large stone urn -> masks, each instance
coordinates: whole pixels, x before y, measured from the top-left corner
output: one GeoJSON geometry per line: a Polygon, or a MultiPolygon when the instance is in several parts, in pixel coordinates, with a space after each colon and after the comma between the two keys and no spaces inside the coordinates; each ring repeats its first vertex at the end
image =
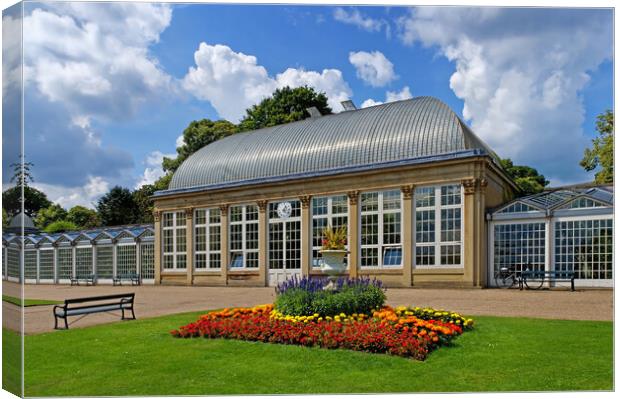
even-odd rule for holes
{"type": "Polygon", "coordinates": [[[339,275],[343,273],[346,269],[346,264],[345,266],[344,260],[348,252],[347,250],[320,250],[323,261],[322,271],[327,274],[330,281],[326,288],[327,289],[332,289],[339,275]]]}

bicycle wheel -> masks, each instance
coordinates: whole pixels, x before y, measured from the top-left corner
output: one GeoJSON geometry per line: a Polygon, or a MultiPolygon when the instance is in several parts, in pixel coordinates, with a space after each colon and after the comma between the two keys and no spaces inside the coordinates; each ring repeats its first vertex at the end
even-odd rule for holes
{"type": "Polygon", "coordinates": [[[536,290],[541,289],[543,285],[545,280],[544,278],[544,274],[540,273],[532,273],[525,277],[523,278],[523,282],[527,289],[531,289],[536,290]]]}
{"type": "Polygon", "coordinates": [[[509,288],[516,284],[516,281],[514,273],[500,271],[495,273],[495,282],[497,287],[500,288],[504,289],[509,288]]]}

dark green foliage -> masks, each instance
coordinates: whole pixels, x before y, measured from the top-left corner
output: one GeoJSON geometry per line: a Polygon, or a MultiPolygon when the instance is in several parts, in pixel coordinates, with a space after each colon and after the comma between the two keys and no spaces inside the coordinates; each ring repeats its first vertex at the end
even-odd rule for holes
{"type": "Polygon", "coordinates": [[[291,88],[287,86],[275,91],[272,96],[263,100],[258,104],[246,110],[246,115],[239,124],[239,130],[242,131],[254,130],[301,120],[310,117],[305,108],[315,107],[324,115],[333,113],[327,102],[327,96],[323,93],[317,93],[313,88],[306,86],[291,88]]]}
{"type": "Polygon", "coordinates": [[[543,191],[545,187],[549,184],[549,181],[545,179],[544,175],[540,174],[536,169],[528,166],[514,165],[511,159],[502,159],[501,164],[506,173],[512,178],[521,191],[523,195],[535,194],[543,191]]]}
{"type": "Polygon", "coordinates": [[[595,182],[599,184],[606,184],[613,183],[613,171],[614,159],[613,155],[614,147],[614,117],[611,110],[608,110],[597,116],[596,129],[600,136],[592,140],[593,145],[592,149],[588,148],[584,150],[584,157],[579,164],[587,171],[591,171],[600,167],[600,169],[595,175],[595,182]]]}
{"type": "MultiPolygon", "coordinates": [[[[26,185],[24,188],[24,196],[25,200],[24,207],[26,214],[32,217],[36,217],[37,214],[41,209],[49,207],[52,203],[48,199],[45,193],[32,187],[26,185]]],[[[21,211],[21,191],[19,185],[5,190],[2,195],[2,199],[3,207],[11,217],[17,214],[21,211]]]]}
{"type": "Polygon", "coordinates": [[[86,229],[96,227],[100,225],[101,223],[99,219],[99,216],[96,211],[82,206],[77,205],[70,209],[67,214],[66,220],[74,224],[80,229],[86,229]]]}
{"type": "Polygon", "coordinates": [[[66,220],[60,220],[52,223],[47,226],[43,231],[47,233],[53,233],[73,231],[79,230],[78,226],[71,222],[66,220]]]}
{"type": "Polygon", "coordinates": [[[321,316],[333,316],[342,313],[349,315],[355,313],[371,314],[372,310],[382,307],[386,298],[384,290],[382,288],[372,285],[364,286],[345,286],[340,291],[322,290],[312,291],[299,288],[290,289],[285,292],[278,295],[274,304],[276,310],[286,315],[298,316],[318,314],[321,316]]]}
{"type": "Polygon", "coordinates": [[[67,219],[67,211],[58,204],[52,204],[46,208],[40,210],[34,220],[35,226],[40,229],[43,230],[52,223],[58,221],[67,219]]]}
{"type": "Polygon", "coordinates": [[[98,201],[97,210],[103,226],[114,226],[135,223],[138,218],[140,211],[130,190],[119,186],[115,186],[105,195],[98,201]]]}
{"type": "Polygon", "coordinates": [[[228,121],[224,120],[213,121],[208,119],[203,119],[199,121],[192,121],[183,133],[183,138],[184,144],[176,149],[178,156],[173,159],[164,157],[162,165],[165,172],[174,172],[181,164],[185,160],[192,154],[208,144],[235,133],[237,129],[235,125],[228,121]]]}
{"type": "Polygon", "coordinates": [[[4,228],[9,227],[10,222],[10,218],[8,214],[4,208],[2,208],[2,227],[4,228]]]}

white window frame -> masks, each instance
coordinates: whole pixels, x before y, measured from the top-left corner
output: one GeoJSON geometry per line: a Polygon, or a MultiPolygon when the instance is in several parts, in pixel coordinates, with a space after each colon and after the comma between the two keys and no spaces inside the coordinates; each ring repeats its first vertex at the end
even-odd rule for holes
{"type": "Polygon", "coordinates": [[[221,270],[222,264],[222,228],[221,219],[222,217],[220,208],[199,208],[194,211],[194,269],[198,271],[221,270]],[[220,241],[219,239],[220,246],[220,250],[216,251],[212,251],[210,248],[211,241],[210,232],[210,227],[219,227],[220,231],[220,241]],[[197,231],[200,227],[205,229],[205,249],[199,251],[197,248],[197,231]],[[211,254],[220,254],[220,267],[211,267],[211,254]],[[218,210],[220,223],[211,223],[210,219],[212,210],[218,210]],[[199,211],[205,211],[205,222],[200,224],[197,221],[198,219],[197,215],[199,211]],[[198,267],[198,255],[205,255],[205,267],[198,267]]]}
{"type": "Polygon", "coordinates": [[[134,242],[125,242],[123,243],[117,243],[116,246],[117,249],[114,254],[116,267],[114,276],[117,277],[119,273],[119,253],[118,248],[125,247],[133,246],[135,250],[134,252],[135,256],[134,258],[135,262],[134,264],[135,268],[135,273],[139,273],[138,261],[139,255],[139,251],[138,244],[134,242]]]}
{"type": "Polygon", "coordinates": [[[80,245],[75,245],[74,256],[74,277],[77,277],[77,261],[78,259],[77,254],[77,250],[80,249],[91,249],[91,274],[96,274],[95,268],[95,264],[93,261],[93,253],[95,252],[95,248],[96,247],[91,244],[78,244],[80,245]]]}
{"type": "Polygon", "coordinates": [[[379,190],[371,190],[360,193],[359,198],[359,207],[358,218],[359,234],[357,238],[359,246],[359,260],[361,270],[398,269],[403,269],[404,245],[403,241],[404,235],[403,204],[403,196],[400,188],[386,188],[379,190]],[[400,244],[383,244],[383,215],[391,213],[400,213],[400,244]],[[374,215],[377,214],[377,221],[378,225],[377,234],[377,244],[370,244],[362,245],[362,215],[374,215]],[[388,248],[397,248],[401,247],[401,260],[400,265],[383,266],[384,256],[384,251],[388,248]],[[363,248],[378,248],[378,264],[373,266],[361,266],[361,254],[363,248]],[[397,209],[384,210],[384,193],[391,191],[399,191],[400,207],[397,209]],[[378,193],[378,202],[376,211],[363,211],[362,200],[362,194],[378,193]]]}
{"type": "Polygon", "coordinates": [[[412,261],[416,269],[437,269],[464,268],[464,226],[465,222],[464,217],[464,204],[465,196],[462,184],[457,182],[451,183],[447,182],[442,184],[424,185],[416,186],[413,193],[412,204],[412,238],[413,244],[412,261]],[[460,209],[460,241],[441,241],[441,209],[460,209]],[[417,211],[423,211],[426,210],[433,210],[435,226],[433,242],[417,242],[417,211]],[[460,245],[460,264],[441,264],[441,246],[460,245]],[[452,205],[441,205],[441,188],[448,186],[460,186],[460,204],[452,205]],[[434,188],[434,205],[426,207],[416,207],[416,190],[420,188],[434,188]],[[417,247],[434,247],[434,255],[435,263],[431,265],[417,265],[417,247]]]}
{"type": "MultiPolygon", "coordinates": [[[[162,253],[161,270],[166,273],[182,272],[186,272],[187,267],[178,268],[178,255],[186,255],[186,264],[187,266],[187,250],[181,251],[177,251],[178,230],[186,230],[187,226],[185,211],[179,210],[175,211],[167,211],[162,213],[162,253]],[[164,237],[164,231],[172,230],[172,244],[173,252],[165,252],[165,245],[163,241],[164,237]],[[166,256],[172,256],[173,262],[173,268],[164,268],[165,263],[164,260],[166,256]],[[163,220],[166,214],[172,214],[172,226],[165,226],[163,220]],[[177,225],[177,221],[180,216],[184,221],[182,225],[177,225]]],[[[116,252],[115,250],[114,258],[116,263],[116,252]]],[[[117,271],[115,266],[114,274],[116,275],[117,271]]],[[[185,238],[187,241],[187,234],[185,238]]]]}
{"type": "Polygon", "coordinates": [[[227,267],[229,271],[250,270],[255,271],[259,270],[260,266],[254,267],[247,267],[248,254],[253,253],[259,254],[260,248],[258,244],[256,249],[247,249],[247,225],[251,223],[256,225],[258,234],[260,237],[260,228],[258,216],[260,212],[257,205],[249,203],[247,204],[238,204],[229,206],[228,213],[228,248],[229,258],[227,267]],[[242,248],[238,249],[232,250],[232,240],[231,238],[233,225],[237,226],[242,225],[242,241],[241,239],[242,248]],[[231,217],[233,208],[240,207],[242,208],[242,220],[233,222],[231,217]],[[257,211],[257,220],[247,220],[247,207],[256,207],[257,211]],[[241,254],[243,258],[243,262],[242,267],[232,267],[235,254],[241,254]]]}
{"type": "MultiPolygon", "coordinates": [[[[311,250],[310,256],[311,268],[318,270],[322,268],[322,262],[319,257],[319,265],[314,265],[314,257],[313,255],[315,250],[320,251],[322,247],[321,245],[317,246],[314,245],[314,219],[327,219],[327,226],[333,226],[333,218],[346,217],[347,219],[347,238],[349,235],[350,230],[349,205],[349,200],[346,193],[339,194],[335,192],[335,194],[316,196],[311,199],[310,209],[312,214],[311,217],[311,221],[312,225],[310,226],[311,232],[310,236],[311,250]],[[339,197],[344,196],[346,201],[347,211],[346,213],[333,213],[333,197],[339,197]],[[314,200],[322,199],[327,197],[327,214],[316,215],[313,213],[314,207],[314,200]]],[[[347,239],[347,244],[344,249],[348,250],[349,248],[348,237],[347,239]]],[[[347,264],[347,269],[349,268],[348,255],[346,256],[347,264]]],[[[352,239],[359,239],[355,237],[352,239]]]]}

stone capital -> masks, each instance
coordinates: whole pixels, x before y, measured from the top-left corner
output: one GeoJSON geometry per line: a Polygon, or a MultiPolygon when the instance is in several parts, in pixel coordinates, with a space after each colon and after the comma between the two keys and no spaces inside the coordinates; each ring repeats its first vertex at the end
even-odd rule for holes
{"type": "Polygon", "coordinates": [[[311,200],[312,197],[309,195],[305,195],[299,197],[302,207],[302,209],[306,209],[309,208],[311,200]]]}
{"type": "Polygon", "coordinates": [[[413,197],[413,193],[414,187],[411,185],[404,185],[400,187],[400,189],[403,195],[403,198],[408,200],[412,198],[413,197]]]}
{"type": "Polygon", "coordinates": [[[474,179],[466,179],[461,181],[462,184],[464,189],[464,194],[466,195],[470,195],[475,193],[476,185],[476,180],[474,179]]]}
{"type": "Polygon", "coordinates": [[[355,191],[351,191],[347,192],[347,195],[349,199],[349,203],[352,205],[356,205],[358,204],[359,196],[360,192],[357,190],[353,190],[355,191]]]}

